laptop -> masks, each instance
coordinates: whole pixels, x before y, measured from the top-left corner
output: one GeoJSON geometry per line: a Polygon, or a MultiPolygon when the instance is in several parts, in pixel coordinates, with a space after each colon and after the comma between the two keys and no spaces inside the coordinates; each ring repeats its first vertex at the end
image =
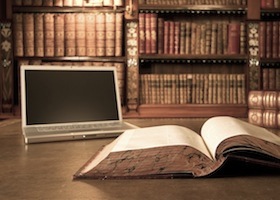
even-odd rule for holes
{"type": "Polygon", "coordinates": [[[49,142],[56,141],[116,137],[128,129],[133,129],[138,127],[123,121],[117,79],[116,67],[100,67],[94,66],[90,67],[66,66],[30,65],[24,65],[20,67],[21,83],[21,100],[22,122],[22,130],[26,144],[31,143],[49,142]]]}

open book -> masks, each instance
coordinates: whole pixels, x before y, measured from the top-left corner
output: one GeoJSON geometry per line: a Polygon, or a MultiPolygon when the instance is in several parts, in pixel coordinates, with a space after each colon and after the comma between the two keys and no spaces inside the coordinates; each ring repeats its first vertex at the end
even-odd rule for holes
{"type": "Polygon", "coordinates": [[[130,178],[170,178],[182,175],[190,175],[196,177],[206,176],[211,174],[221,167],[226,160],[230,157],[244,159],[246,162],[251,161],[258,164],[263,164],[278,168],[280,169],[280,137],[262,128],[232,117],[221,116],[208,119],[203,125],[201,129],[201,135],[185,127],[174,125],[165,125],[129,130],[125,132],[97,153],[74,175],[74,179],[82,178],[103,179],[112,179],[117,178],[121,179],[130,178]]]}

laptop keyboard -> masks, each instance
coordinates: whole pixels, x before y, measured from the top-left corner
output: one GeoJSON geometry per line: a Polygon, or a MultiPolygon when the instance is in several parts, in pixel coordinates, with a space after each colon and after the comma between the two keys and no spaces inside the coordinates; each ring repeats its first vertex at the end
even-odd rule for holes
{"type": "Polygon", "coordinates": [[[104,129],[118,127],[121,125],[120,122],[112,122],[108,123],[92,124],[75,124],[69,125],[47,126],[37,127],[37,131],[40,132],[65,132],[70,131],[89,130],[100,129],[104,129]]]}

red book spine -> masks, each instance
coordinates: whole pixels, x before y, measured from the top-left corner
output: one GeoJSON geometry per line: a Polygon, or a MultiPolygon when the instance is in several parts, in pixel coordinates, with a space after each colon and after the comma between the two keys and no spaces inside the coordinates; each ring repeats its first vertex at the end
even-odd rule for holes
{"type": "Polygon", "coordinates": [[[229,30],[228,43],[228,54],[239,54],[240,46],[240,24],[238,23],[230,23],[229,25],[228,32],[229,30]]]}
{"type": "Polygon", "coordinates": [[[261,0],[261,8],[273,8],[274,6],[274,0],[261,0]]]}
{"type": "Polygon", "coordinates": [[[259,27],[259,52],[260,58],[265,58],[265,46],[266,48],[265,42],[266,44],[265,40],[266,41],[265,37],[266,33],[266,27],[265,22],[261,21],[263,22],[260,22],[259,27]]]}
{"type": "Polygon", "coordinates": [[[154,13],[150,15],[151,17],[150,21],[151,23],[151,53],[153,54],[157,53],[157,14],[154,14],[154,13]]]}
{"type": "Polygon", "coordinates": [[[272,26],[273,26],[272,31],[273,32],[272,37],[272,42],[273,40],[272,47],[272,58],[278,58],[279,44],[279,39],[278,41],[279,35],[279,21],[274,21],[272,26]]]}
{"type": "Polygon", "coordinates": [[[158,37],[157,43],[158,47],[157,45],[158,54],[162,54],[164,51],[164,19],[162,18],[158,18],[158,24],[157,28],[158,28],[157,34],[158,33],[157,37],[158,37]]]}
{"type": "Polygon", "coordinates": [[[268,22],[270,21],[266,22],[266,58],[271,58],[272,56],[272,22],[268,22]]]}

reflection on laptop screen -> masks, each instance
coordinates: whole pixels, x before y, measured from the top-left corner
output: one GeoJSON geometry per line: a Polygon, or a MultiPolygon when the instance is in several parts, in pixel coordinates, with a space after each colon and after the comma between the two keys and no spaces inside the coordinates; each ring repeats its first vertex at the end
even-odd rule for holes
{"type": "Polygon", "coordinates": [[[118,105],[115,85],[114,72],[109,70],[88,71],[78,70],[25,70],[26,82],[26,114],[27,112],[26,121],[28,125],[37,124],[63,123],[74,122],[96,121],[111,120],[119,120],[118,105]]]}

